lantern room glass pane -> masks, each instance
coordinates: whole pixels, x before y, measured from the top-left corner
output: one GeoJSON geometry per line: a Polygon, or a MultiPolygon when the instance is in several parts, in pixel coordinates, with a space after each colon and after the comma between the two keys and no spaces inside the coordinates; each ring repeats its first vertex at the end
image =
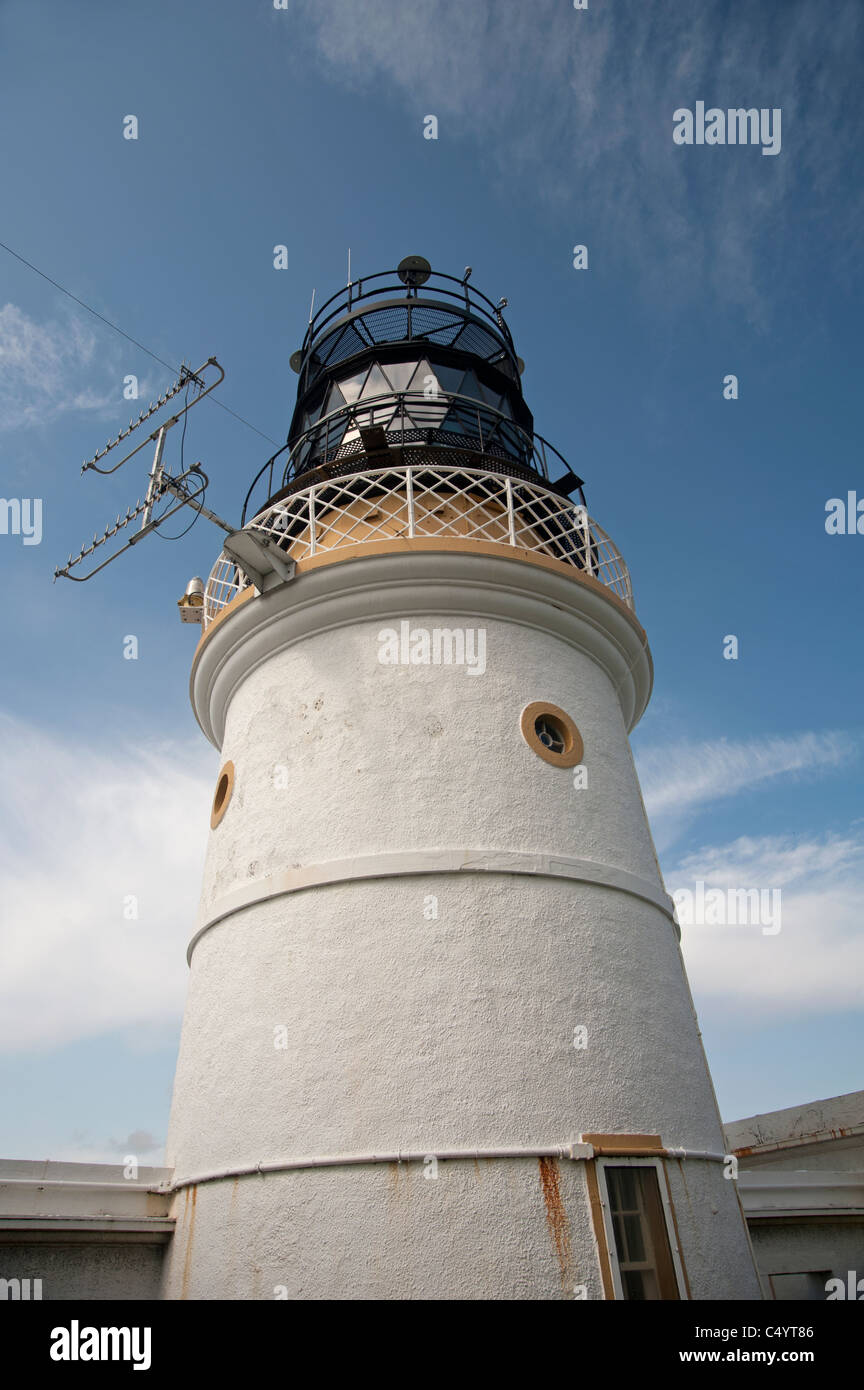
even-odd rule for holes
{"type": "Polygon", "coordinates": [[[417,365],[407,389],[413,393],[423,393],[426,386],[426,379],[431,376],[435,379],[436,388],[438,384],[437,378],[430,364],[426,359],[422,359],[417,365]]]}
{"type": "Polygon", "coordinates": [[[397,362],[386,364],[383,370],[395,392],[402,392],[408,389],[409,383],[416,369],[417,364],[415,359],[408,362],[397,362]]]}
{"type": "Polygon", "coordinates": [[[346,404],[345,399],[338,386],[334,383],[329,392],[323,414],[327,415],[341,408],[346,404]]]}
{"type": "Polygon", "coordinates": [[[360,394],[360,399],[365,400],[377,396],[389,394],[392,389],[383,372],[376,363],[371,368],[368,376],[360,394]]]}
{"type": "Polygon", "coordinates": [[[466,371],[461,390],[461,394],[469,397],[475,400],[484,401],[484,397],[478,380],[473,371],[466,371]]]}
{"type": "Polygon", "coordinates": [[[435,374],[443,391],[456,395],[461,394],[464,375],[463,369],[438,364],[435,368],[435,374]]]}
{"type": "Polygon", "coordinates": [[[341,391],[347,403],[353,403],[359,398],[367,376],[366,369],[364,371],[340,380],[338,384],[341,391]]]}
{"type": "Polygon", "coordinates": [[[440,426],[449,408],[444,400],[436,402],[433,398],[425,401],[415,400],[411,402],[411,415],[418,428],[428,428],[440,426]]]}

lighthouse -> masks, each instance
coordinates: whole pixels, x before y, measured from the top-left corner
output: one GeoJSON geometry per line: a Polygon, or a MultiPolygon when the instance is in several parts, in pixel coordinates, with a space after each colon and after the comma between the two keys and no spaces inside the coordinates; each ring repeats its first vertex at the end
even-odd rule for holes
{"type": "Polygon", "coordinates": [[[624,559],[586,506],[582,480],[534,427],[502,302],[412,256],[393,270],[352,282],[316,311],[292,364],[299,381],[288,441],[251,483],[242,518],[203,587],[203,632],[191,666],[191,700],[200,727],[220,753],[200,907],[188,949],[189,982],[166,1155],[176,1227],[162,1285],[166,1299],[756,1299],[761,1295],[681,956],[678,931],[653,845],[628,739],[651,697],[652,663],[624,559]]]}

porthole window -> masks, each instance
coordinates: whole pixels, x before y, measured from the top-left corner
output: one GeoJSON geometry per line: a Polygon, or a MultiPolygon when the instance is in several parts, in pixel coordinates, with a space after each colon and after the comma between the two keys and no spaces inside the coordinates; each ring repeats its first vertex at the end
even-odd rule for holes
{"type": "Polygon", "coordinates": [[[522,712],[520,724],[522,734],[528,744],[539,757],[554,766],[565,768],[575,767],[582,763],[584,748],[582,737],[574,721],[564,710],[546,702],[532,702],[522,712]]]}
{"type": "Polygon", "coordinates": [[[224,765],[220,772],[213,801],[210,824],[212,828],[216,828],[225,814],[232,795],[234,780],[234,762],[228,761],[224,765]]]}

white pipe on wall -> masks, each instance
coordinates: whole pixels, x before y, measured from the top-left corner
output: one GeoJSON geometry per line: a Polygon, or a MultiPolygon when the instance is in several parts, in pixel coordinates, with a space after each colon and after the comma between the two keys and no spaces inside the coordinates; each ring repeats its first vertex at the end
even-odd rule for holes
{"type": "MultiPolygon", "coordinates": [[[[255,1175],[306,1169],[379,1164],[423,1162],[433,1157],[438,1161],[462,1161],[480,1159],[552,1158],[584,1161],[595,1157],[595,1147],[589,1143],[574,1142],[544,1147],[528,1147],[524,1146],[433,1151],[416,1151],[316,1156],[216,1170],[160,1186],[152,1190],[175,1192],[191,1186],[255,1175]]],[[[728,1156],[717,1152],[676,1147],[644,1151],[645,1156],[718,1162],[725,1162],[728,1156]]],[[[632,1150],[616,1155],[604,1147],[600,1154],[605,1157],[638,1157],[643,1155],[632,1150]]]]}

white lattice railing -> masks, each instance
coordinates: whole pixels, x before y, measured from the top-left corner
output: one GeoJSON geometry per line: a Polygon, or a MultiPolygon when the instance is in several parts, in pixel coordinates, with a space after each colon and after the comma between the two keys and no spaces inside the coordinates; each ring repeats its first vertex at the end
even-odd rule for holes
{"type": "MultiPolygon", "coordinates": [[[[583,507],[541,485],[483,470],[425,464],[382,468],[341,477],[301,490],[266,508],[245,528],[277,542],[287,555],[298,561],[337,549],[403,537],[445,538],[486,542],[548,555],[596,578],[633,609],[632,591],[628,569],[609,537],[583,507]]],[[[222,554],[212,570],[205,590],[204,627],[250,582],[233,561],[222,554]]]]}

